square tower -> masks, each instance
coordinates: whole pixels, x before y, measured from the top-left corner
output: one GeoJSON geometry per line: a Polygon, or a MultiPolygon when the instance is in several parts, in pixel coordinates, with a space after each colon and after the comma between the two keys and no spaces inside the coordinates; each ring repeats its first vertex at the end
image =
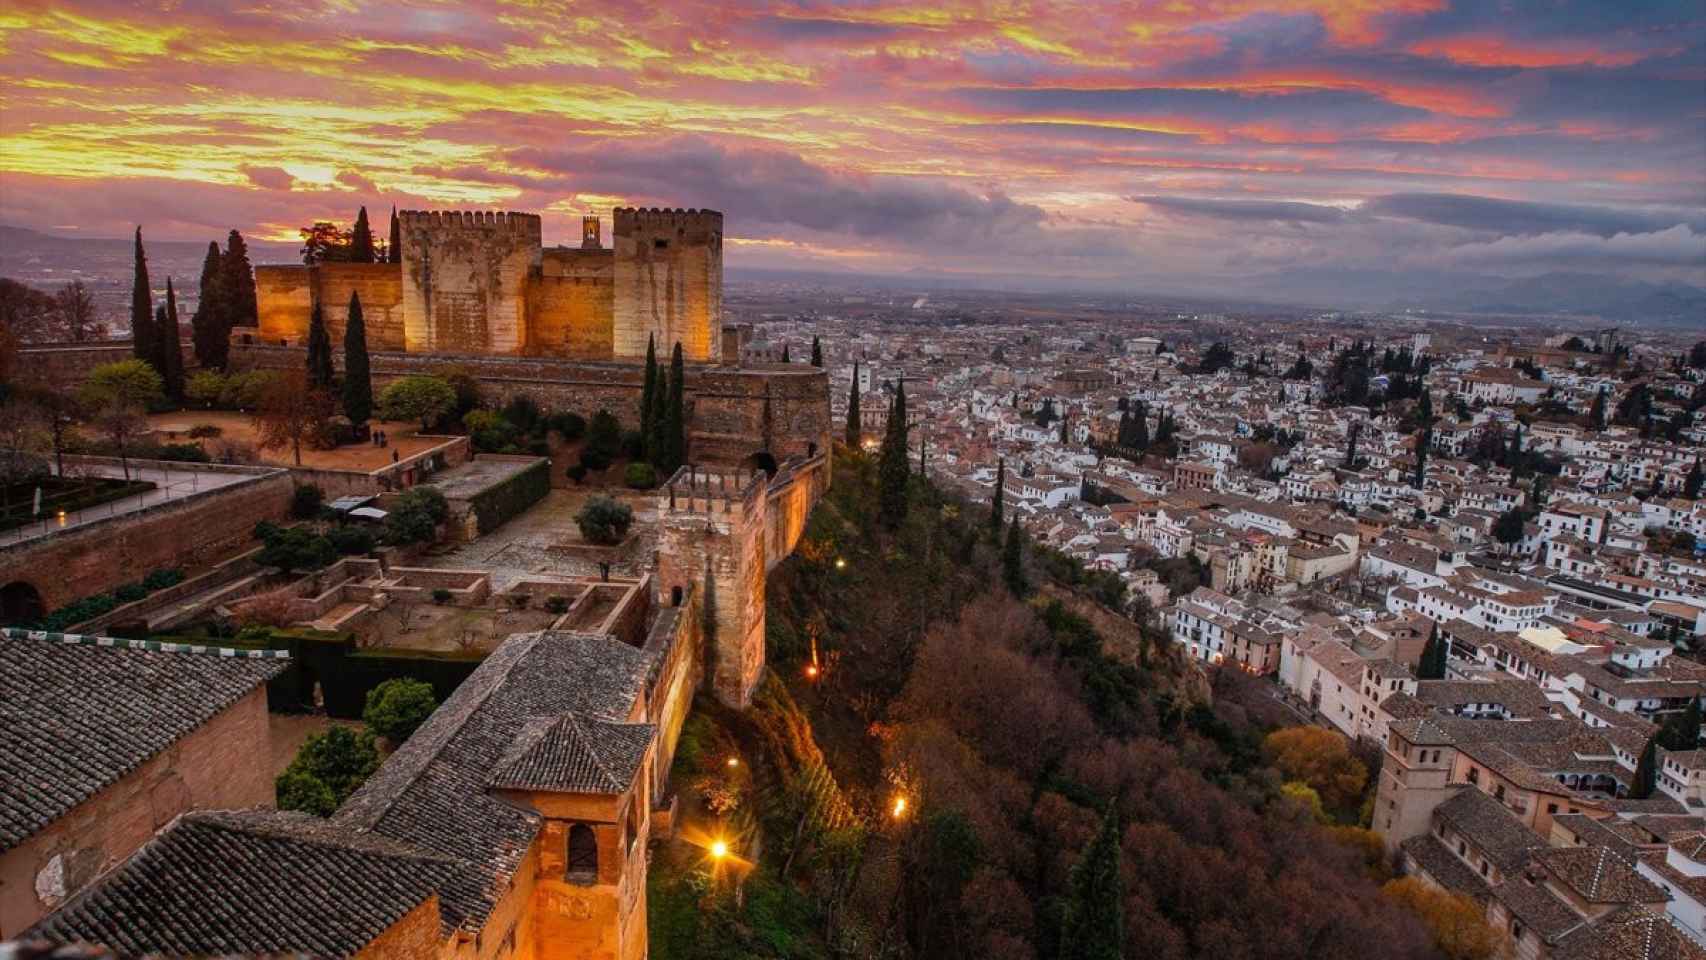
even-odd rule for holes
{"type": "Polygon", "coordinates": [[[686,360],[713,364],[721,359],[723,218],[720,212],[703,210],[616,208],[613,227],[615,296],[614,341],[616,359],[636,359],[644,357],[649,339],[655,336],[659,357],[667,356],[675,343],[681,342],[686,360]]]}
{"type": "Polygon", "coordinates": [[[403,327],[405,349],[410,352],[514,354],[520,352],[527,339],[527,286],[530,275],[539,271],[542,259],[542,225],[540,216],[513,212],[405,211],[399,214],[402,251],[403,327]]]}

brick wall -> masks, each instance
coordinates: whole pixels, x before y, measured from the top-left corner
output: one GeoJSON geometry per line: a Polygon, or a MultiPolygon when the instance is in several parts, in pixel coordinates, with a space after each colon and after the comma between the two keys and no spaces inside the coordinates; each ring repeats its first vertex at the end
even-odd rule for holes
{"type": "Polygon", "coordinates": [[[613,357],[613,310],[614,296],[612,252],[608,249],[590,250],[555,249],[544,251],[542,273],[532,279],[528,294],[528,336],[524,351],[530,355],[604,360],[613,357]]]}
{"type": "MultiPolygon", "coordinates": [[[[104,364],[132,359],[134,355],[132,341],[126,339],[84,343],[36,344],[23,346],[13,368],[13,375],[17,380],[50,384],[60,388],[74,387],[85,381],[93,369],[104,364]]],[[[182,346],[187,370],[196,368],[193,346],[186,342],[182,346]]]]}
{"type": "Polygon", "coordinates": [[[659,491],[658,572],[659,604],[669,604],[678,586],[684,595],[696,590],[710,611],[715,634],[707,638],[705,668],[717,697],[729,705],[747,706],[764,665],[766,506],[763,479],[741,474],[688,475],[685,471],[659,491]]]}
{"type": "Polygon", "coordinates": [[[443,952],[444,939],[441,934],[441,916],[439,898],[434,893],[354,955],[359,960],[436,960],[443,952]]]}
{"type": "MultiPolygon", "coordinates": [[[[280,520],[287,515],[294,485],[286,471],[258,471],[254,477],[216,490],[211,490],[0,549],[0,584],[23,580],[35,586],[49,611],[85,596],[103,592],[137,581],[154,569],[203,567],[231,555],[251,542],[253,526],[260,520],[280,520]]],[[[188,464],[172,464],[174,470],[195,468],[188,464]]]]}
{"type": "Polygon", "coordinates": [[[62,903],[63,899],[133,852],[179,814],[191,810],[272,806],[274,799],[271,770],[254,759],[271,755],[264,684],[20,845],[0,854],[0,939],[18,933],[62,903]],[[49,878],[62,870],[63,883],[53,883],[49,878]],[[38,886],[50,895],[43,901],[38,886]]]}
{"type": "Polygon", "coordinates": [[[406,349],[413,351],[459,351],[502,354],[518,353],[525,340],[526,309],[525,296],[530,273],[541,264],[542,228],[540,216],[520,213],[405,211],[399,214],[402,249],[401,258],[406,349]]]}
{"type": "Polygon", "coordinates": [[[618,208],[614,211],[615,279],[615,357],[644,358],[649,336],[655,335],[659,351],[666,351],[679,340],[689,361],[717,363],[721,353],[723,216],[716,211],[618,208]]]}

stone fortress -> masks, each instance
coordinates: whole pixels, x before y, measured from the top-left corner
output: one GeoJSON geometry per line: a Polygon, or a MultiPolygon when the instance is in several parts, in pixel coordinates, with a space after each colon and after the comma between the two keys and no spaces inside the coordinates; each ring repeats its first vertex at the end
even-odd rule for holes
{"type": "Polygon", "coordinates": [[[680,341],[686,358],[703,364],[737,360],[738,340],[726,344],[722,327],[722,215],[716,211],[619,208],[614,211],[614,246],[603,246],[600,219],[584,217],[580,246],[543,246],[540,216],[510,212],[400,212],[401,262],[257,266],[258,332],[262,341],[298,343],[305,337],[313,303],[321,303],[336,343],[352,292],[360,294],[371,350],[416,353],[462,353],[602,360],[643,358],[649,338],[655,337],[661,354],[680,341]]]}
{"type": "Polygon", "coordinates": [[[643,383],[643,359],[650,341],[664,363],[678,341],[686,358],[691,460],[735,464],[762,452],[777,461],[827,450],[832,429],[826,373],[807,364],[742,364],[749,327],[724,322],[722,307],[722,213],[706,210],[616,208],[612,246],[603,244],[601,220],[584,217],[579,247],[544,246],[539,215],[508,212],[402,211],[400,262],[256,266],[258,324],[235,331],[231,357],[237,366],[281,367],[299,365],[314,304],[320,304],[333,344],[341,344],[351,295],[359,294],[377,388],[398,377],[453,363],[474,372],[495,401],[526,393],[545,408],[591,413],[604,407],[632,428],[643,383]]]}

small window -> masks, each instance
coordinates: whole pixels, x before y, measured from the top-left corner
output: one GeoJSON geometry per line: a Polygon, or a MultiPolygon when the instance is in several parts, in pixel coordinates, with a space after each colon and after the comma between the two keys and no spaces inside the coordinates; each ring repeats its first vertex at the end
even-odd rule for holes
{"type": "Polygon", "coordinates": [[[677,607],[681,606],[683,599],[683,588],[678,585],[671,588],[671,607],[677,607]]]}
{"type": "Polygon", "coordinates": [[[669,244],[669,240],[660,238],[654,240],[654,249],[661,250],[667,249],[669,244]]]}
{"type": "Polygon", "coordinates": [[[596,879],[598,871],[598,846],[595,832],[589,825],[577,823],[571,826],[568,839],[567,860],[567,871],[569,880],[580,882],[591,882],[596,879]]]}

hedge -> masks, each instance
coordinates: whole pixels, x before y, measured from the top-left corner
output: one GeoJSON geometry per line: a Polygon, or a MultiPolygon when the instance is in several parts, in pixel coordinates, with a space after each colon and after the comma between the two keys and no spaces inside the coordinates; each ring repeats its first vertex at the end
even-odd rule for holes
{"type": "Polygon", "coordinates": [[[481,534],[489,533],[508,520],[520,514],[547,496],[550,490],[549,460],[540,460],[501,483],[479,493],[469,501],[481,534]]]}

